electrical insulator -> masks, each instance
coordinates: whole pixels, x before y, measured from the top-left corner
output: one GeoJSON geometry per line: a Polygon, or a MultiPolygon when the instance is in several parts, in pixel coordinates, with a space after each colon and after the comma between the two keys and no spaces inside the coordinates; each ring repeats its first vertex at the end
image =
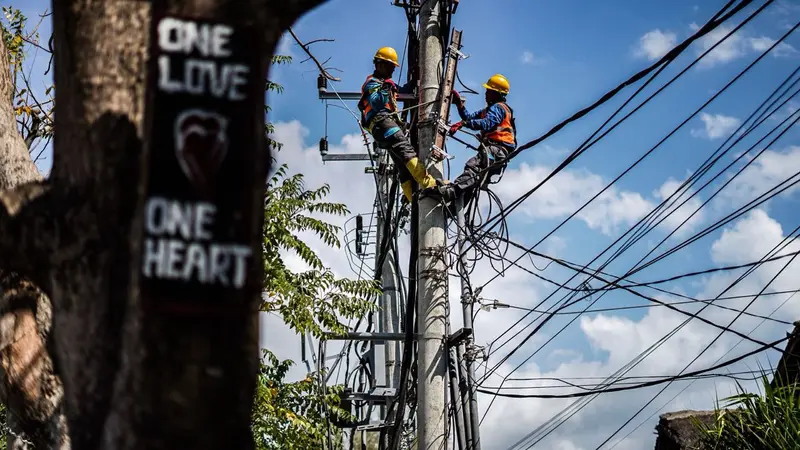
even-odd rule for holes
{"type": "Polygon", "coordinates": [[[319,151],[322,156],[324,156],[328,154],[328,142],[326,137],[322,137],[319,142],[319,151]]]}
{"type": "Polygon", "coordinates": [[[317,84],[318,90],[326,91],[327,89],[327,78],[320,74],[317,80],[317,84]]]}
{"type": "Polygon", "coordinates": [[[363,217],[360,215],[356,215],[356,229],[355,248],[356,254],[360,256],[363,255],[362,241],[363,229],[363,217]]]}

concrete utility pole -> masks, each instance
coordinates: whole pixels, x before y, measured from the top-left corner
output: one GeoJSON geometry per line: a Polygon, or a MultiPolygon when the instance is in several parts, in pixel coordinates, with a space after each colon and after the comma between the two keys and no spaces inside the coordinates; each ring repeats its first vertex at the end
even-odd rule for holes
{"type": "MultiPolygon", "coordinates": [[[[446,224],[442,205],[438,198],[422,198],[419,202],[419,222],[418,226],[419,254],[417,267],[419,283],[418,288],[418,328],[420,334],[417,365],[418,379],[417,437],[419,450],[437,450],[446,448],[447,442],[446,436],[447,416],[446,412],[447,358],[445,347],[448,293],[447,282],[446,224]]],[[[424,106],[419,107],[418,136],[418,149],[421,160],[425,161],[434,143],[438,127],[432,102],[438,97],[440,85],[437,70],[443,56],[440,23],[440,0],[428,0],[423,3],[419,13],[420,53],[420,82],[419,103],[424,106]]],[[[441,177],[443,170],[443,162],[438,162],[427,168],[434,177],[441,177]]]]}

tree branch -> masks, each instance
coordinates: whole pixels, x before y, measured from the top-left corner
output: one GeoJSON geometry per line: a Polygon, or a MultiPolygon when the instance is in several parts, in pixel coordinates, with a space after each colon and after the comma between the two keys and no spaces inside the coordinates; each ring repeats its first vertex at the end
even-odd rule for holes
{"type": "Polygon", "coordinates": [[[310,51],[309,47],[312,43],[324,41],[327,42],[332,42],[332,39],[319,39],[312,41],[308,43],[303,43],[294,32],[291,27],[288,30],[291,35],[299,46],[301,47],[311,60],[315,63],[318,68],[319,72],[327,79],[333,81],[341,81],[341,79],[330,74],[324,66],[310,51]]]}

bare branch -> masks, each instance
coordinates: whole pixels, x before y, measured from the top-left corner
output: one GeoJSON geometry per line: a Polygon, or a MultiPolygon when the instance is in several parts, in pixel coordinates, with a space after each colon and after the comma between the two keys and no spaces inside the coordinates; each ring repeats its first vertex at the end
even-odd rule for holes
{"type": "Polygon", "coordinates": [[[322,42],[335,42],[335,40],[334,39],[326,38],[322,38],[318,39],[315,39],[310,41],[305,44],[307,46],[309,46],[315,43],[322,42]]]}
{"type": "Polygon", "coordinates": [[[22,40],[27,43],[32,45],[48,53],[48,54],[52,52],[50,50],[46,48],[41,46],[38,42],[30,38],[31,37],[22,36],[22,40]]]}
{"type": "MultiPolygon", "coordinates": [[[[304,51],[308,56],[314,62],[318,68],[319,72],[327,79],[333,81],[341,81],[341,79],[330,74],[321,62],[313,55],[309,49],[309,45],[316,41],[312,41],[309,43],[303,43],[294,32],[291,27],[288,30],[296,42],[304,51]]],[[[332,39],[324,41],[333,41],[332,39]]]]}

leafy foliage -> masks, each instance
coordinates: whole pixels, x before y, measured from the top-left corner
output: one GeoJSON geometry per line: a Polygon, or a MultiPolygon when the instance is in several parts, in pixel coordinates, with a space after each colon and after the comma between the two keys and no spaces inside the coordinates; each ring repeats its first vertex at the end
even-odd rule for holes
{"type": "Polygon", "coordinates": [[[8,57],[11,68],[12,74],[15,74],[22,70],[22,63],[25,57],[25,53],[24,49],[25,45],[24,34],[27,18],[20,10],[9,6],[3,6],[2,9],[5,21],[2,25],[2,37],[8,53],[8,57]]]}
{"type": "Polygon", "coordinates": [[[6,47],[14,89],[11,99],[17,119],[18,129],[31,152],[37,149],[34,144],[43,143],[41,149],[34,158],[34,162],[41,156],[41,152],[53,136],[54,86],[47,87],[43,93],[36,94],[31,86],[30,73],[30,68],[23,67],[28,51],[44,51],[52,56],[51,52],[41,45],[38,30],[41,21],[29,31],[27,27],[27,17],[19,10],[10,6],[3,6],[3,20],[0,24],[3,40],[6,47]]]}
{"type": "MultiPolygon", "coordinates": [[[[288,176],[287,165],[282,165],[270,179],[266,190],[262,252],[265,275],[265,293],[262,310],[280,315],[286,324],[297,333],[320,337],[326,332],[342,333],[348,330],[341,320],[360,318],[375,308],[375,300],[379,291],[375,280],[363,281],[338,278],[323,262],[313,249],[299,237],[306,232],[331,247],[340,248],[339,227],[320,219],[318,215],[341,216],[350,214],[345,205],[324,201],[331,188],[327,184],[312,190],[306,189],[302,174],[288,176]],[[307,270],[297,272],[290,269],[283,258],[287,253],[296,255],[308,266],[307,270]]],[[[280,361],[269,350],[264,350],[252,417],[252,426],[258,450],[299,450],[325,448],[329,431],[334,448],[339,448],[342,431],[329,424],[328,419],[353,419],[339,405],[342,386],[326,387],[322,392],[321,373],[310,373],[302,381],[285,382],[288,371],[294,364],[291,360],[280,361]]],[[[269,137],[275,128],[267,120],[265,127],[271,147],[279,150],[282,145],[269,137]]],[[[266,90],[281,93],[283,87],[267,80],[266,90]]],[[[273,64],[291,63],[291,57],[275,56],[273,64]]]]}
{"type": "Polygon", "coordinates": [[[699,425],[702,433],[701,443],[709,449],[772,450],[783,450],[796,449],[800,440],[800,394],[796,385],[774,387],[770,385],[768,378],[765,374],[762,378],[764,396],[746,392],[737,381],[738,394],[724,399],[726,403],[724,407],[720,407],[720,401],[715,411],[715,421],[709,426],[699,425]]]}
{"type": "Polygon", "coordinates": [[[310,232],[331,247],[340,248],[341,244],[338,235],[340,228],[311,215],[320,213],[334,215],[345,215],[349,213],[345,205],[323,201],[331,188],[327,184],[315,190],[305,190],[302,175],[286,176],[287,167],[283,164],[271,179],[264,214],[270,219],[265,221],[263,240],[266,297],[263,304],[263,310],[278,313],[290,327],[299,333],[307,333],[319,338],[326,331],[341,333],[348,331],[339,318],[352,319],[362,317],[376,308],[374,300],[379,292],[377,284],[374,280],[354,280],[337,278],[331,270],[325,266],[319,257],[307,244],[297,237],[299,233],[310,232]],[[282,249],[296,254],[311,269],[297,273],[287,267],[281,254],[282,249]]]}
{"type": "MultiPolygon", "coordinates": [[[[328,388],[325,393],[321,393],[314,378],[309,376],[299,382],[287,383],[283,380],[291,366],[291,361],[279,361],[269,350],[263,350],[262,364],[256,394],[252,426],[257,450],[303,450],[322,447],[321,443],[327,441],[328,425],[326,414],[333,419],[348,420],[354,419],[350,414],[339,407],[341,387],[328,388]]],[[[332,442],[336,449],[341,441],[341,431],[334,427],[330,427],[332,442]]]]}
{"type": "MultiPolygon", "coordinates": [[[[265,131],[267,135],[268,144],[274,149],[279,150],[282,146],[282,144],[272,139],[270,136],[274,131],[274,127],[272,123],[268,121],[265,121],[265,131]]],[[[287,55],[275,55],[272,59],[272,65],[280,65],[292,63],[292,57],[287,55]]],[[[265,90],[268,92],[275,92],[279,94],[284,90],[283,86],[270,80],[266,80],[265,90]]],[[[271,109],[269,105],[265,105],[265,115],[269,113],[271,109]]]]}

